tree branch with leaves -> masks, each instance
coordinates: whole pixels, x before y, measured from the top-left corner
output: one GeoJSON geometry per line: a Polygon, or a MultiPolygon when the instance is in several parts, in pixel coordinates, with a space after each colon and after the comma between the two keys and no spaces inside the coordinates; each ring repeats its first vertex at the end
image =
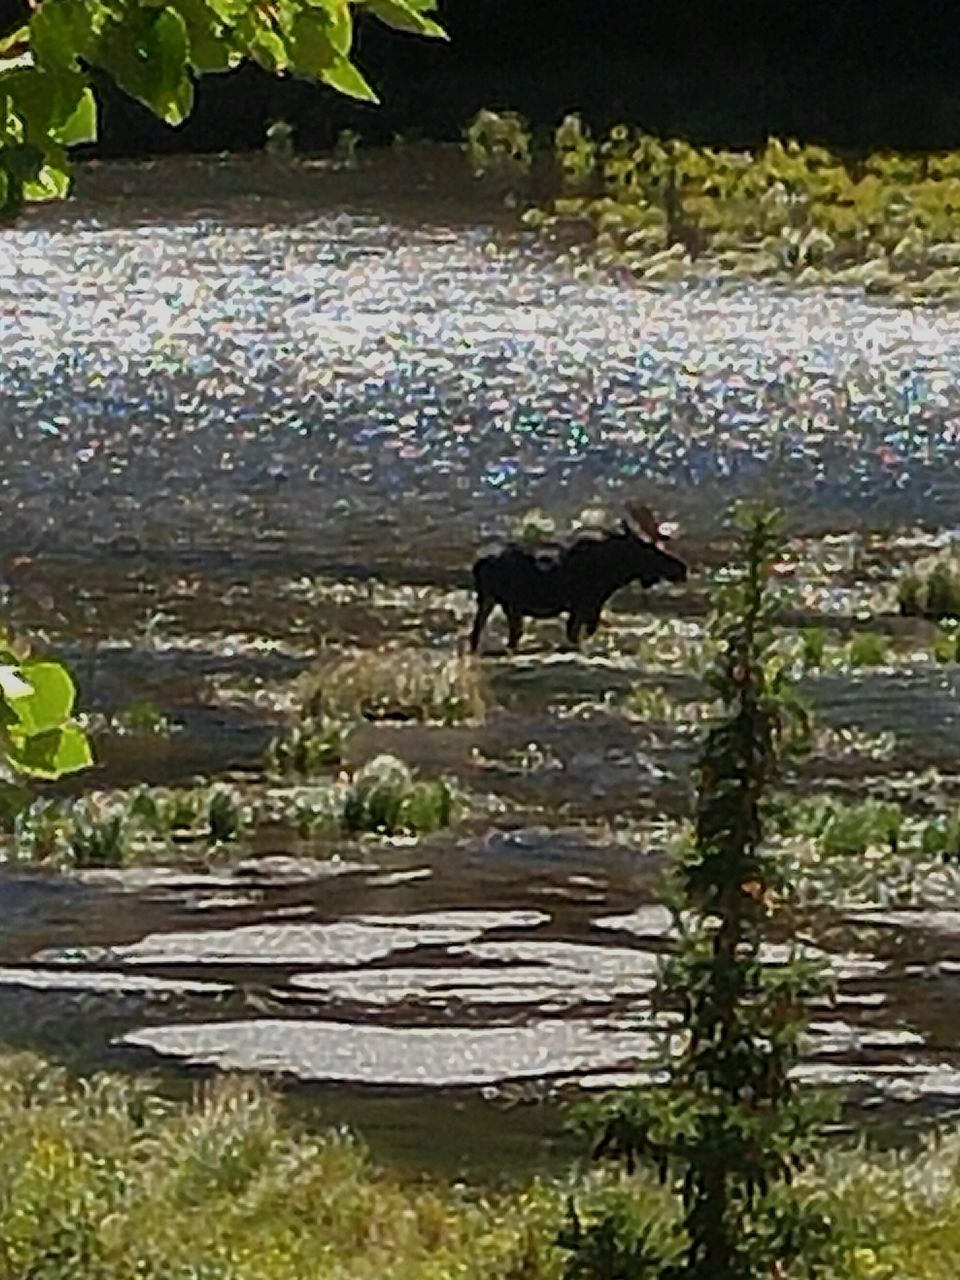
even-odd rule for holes
{"type": "Polygon", "coordinates": [[[356,19],[366,14],[398,30],[441,39],[446,33],[432,16],[437,0],[35,0],[21,22],[0,39],[0,217],[16,217],[25,201],[57,199],[68,195],[71,178],[69,149],[96,140],[98,112],[94,78],[96,72],[108,73],[118,87],[173,127],[184,123],[194,107],[195,82],[200,75],[229,72],[248,60],[277,75],[290,75],[323,84],[357,99],[376,103],[376,94],[353,60],[356,19]]]}

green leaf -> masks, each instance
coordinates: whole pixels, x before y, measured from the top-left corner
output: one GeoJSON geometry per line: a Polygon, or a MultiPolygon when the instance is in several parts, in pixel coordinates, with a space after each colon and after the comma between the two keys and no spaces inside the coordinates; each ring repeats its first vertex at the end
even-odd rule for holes
{"type": "Polygon", "coordinates": [[[233,47],[231,33],[213,7],[202,0],[172,0],[171,6],[180,14],[186,26],[189,49],[189,62],[200,73],[216,73],[228,70],[239,63],[241,56],[233,47]]]}
{"type": "Polygon", "coordinates": [[[349,56],[353,41],[353,18],[349,5],[345,2],[336,4],[327,10],[329,39],[335,50],[345,56],[349,56]]]}
{"type": "Polygon", "coordinates": [[[232,26],[248,15],[249,9],[248,0],[205,0],[206,5],[216,17],[226,24],[232,26]]]}
{"type": "Polygon", "coordinates": [[[72,183],[72,175],[65,159],[52,163],[48,160],[42,168],[36,181],[25,183],[23,192],[29,200],[40,202],[65,198],[69,193],[72,183]]]}
{"type": "Polygon", "coordinates": [[[89,57],[94,39],[94,10],[82,0],[45,0],[33,12],[29,25],[31,50],[40,66],[56,71],[76,68],[78,55],[89,57]]]}
{"type": "Polygon", "coordinates": [[[28,48],[30,32],[28,24],[24,24],[0,40],[0,59],[4,60],[11,59],[17,59],[28,48]]]}
{"type": "Polygon", "coordinates": [[[357,68],[346,58],[337,53],[332,64],[320,73],[320,78],[337,91],[360,100],[376,103],[380,100],[357,68]]]}
{"type": "Polygon", "coordinates": [[[28,140],[41,142],[45,138],[53,120],[58,101],[60,87],[57,77],[35,68],[24,68],[5,72],[0,79],[2,90],[25,127],[25,136],[28,140]]]}
{"type": "MultiPolygon", "coordinates": [[[[366,0],[366,7],[385,23],[393,28],[435,38],[448,39],[448,35],[438,23],[425,16],[419,7],[406,0],[366,0]]],[[[434,8],[432,4],[424,7],[434,8]]]]}
{"type": "Polygon", "coordinates": [[[75,686],[71,677],[64,667],[54,662],[29,662],[22,665],[21,674],[32,690],[30,697],[19,697],[14,707],[20,723],[27,735],[34,735],[60,726],[72,715],[75,699],[75,686]]]}
{"type": "Polygon", "coordinates": [[[280,72],[286,70],[289,65],[287,45],[274,29],[258,28],[250,39],[250,54],[259,64],[272,72],[280,72]]]}
{"type": "Polygon", "coordinates": [[[331,30],[321,13],[314,12],[303,12],[297,16],[292,24],[289,45],[292,66],[297,73],[319,79],[324,71],[332,67],[338,57],[342,56],[333,42],[331,30]]]}
{"type": "Polygon", "coordinates": [[[44,156],[40,148],[31,144],[20,144],[0,149],[0,162],[12,180],[22,187],[22,183],[36,180],[43,166],[44,156]]]}
{"type": "Polygon", "coordinates": [[[82,90],[79,103],[66,121],[52,130],[52,135],[62,146],[72,146],[95,141],[97,137],[97,107],[92,89],[88,87],[82,90]]]}
{"type": "Polygon", "coordinates": [[[89,767],[93,762],[92,752],[86,735],[78,725],[68,724],[37,735],[12,737],[7,754],[7,760],[14,769],[25,775],[52,779],[89,767]]]}
{"type": "Polygon", "coordinates": [[[114,78],[120,87],[146,105],[170,125],[180,125],[192,109],[193,89],[187,66],[189,47],[186,24],[180,14],[168,8],[137,10],[130,21],[112,23],[105,30],[98,48],[98,61],[114,78]]]}

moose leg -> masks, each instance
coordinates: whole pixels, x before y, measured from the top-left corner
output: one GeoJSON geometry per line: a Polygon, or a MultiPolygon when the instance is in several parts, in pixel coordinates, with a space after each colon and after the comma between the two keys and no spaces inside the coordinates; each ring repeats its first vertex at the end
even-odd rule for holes
{"type": "Polygon", "coordinates": [[[521,613],[507,610],[508,626],[508,648],[510,652],[514,653],[518,650],[523,631],[523,617],[521,613]]]}
{"type": "Polygon", "coordinates": [[[496,602],[491,598],[478,594],[476,617],[470,635],[470,652],[477,653],[483,631],[496,602]]]}
{"type": "Polygon", "coordinates": [[[577,649],[580,649],[580,635],[583,621],[575,612],[571,612],[568,618],[566,626],[566,633],[567,639],[570,645],[577,649]]]}

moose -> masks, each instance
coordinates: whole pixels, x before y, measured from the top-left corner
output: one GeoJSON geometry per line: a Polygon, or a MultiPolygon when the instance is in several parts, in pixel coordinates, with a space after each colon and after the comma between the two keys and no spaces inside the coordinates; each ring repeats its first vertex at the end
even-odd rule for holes
{"type": "Polygon", "coordinates": [[[686,581],[687,565],[664,548],[665,537],[649,508],[637,502],[628,502],[620,529],[585,533],[566,545],[554,544],[533,550],[512,543],[495,552],[478,557],[472,569],[477,598],[476,615],[470,637],[470,650],[477,653],[485,626],[494,608],[499,604],[508,618],[508,648],[512,653],[518,649],[525,617],[545,618],[567,613],[566,633],[569,643],[579,649],[583,631],[589,636],[596,634],[604,605],[617,590],[636,580],[646,589],[663,580],[676,583],[686,581]]]}

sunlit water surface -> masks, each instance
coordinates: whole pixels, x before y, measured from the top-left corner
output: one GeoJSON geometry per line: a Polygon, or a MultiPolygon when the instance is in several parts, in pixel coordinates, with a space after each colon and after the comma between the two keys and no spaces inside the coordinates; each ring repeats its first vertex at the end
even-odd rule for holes
{"type": "Polygon", "coordinates": [[[458,561],[509,512],[536,505],[569,511],[581,503],[641,491],[704,533],[715,527],[723,497],[776,490],[798,514],[830,524],[949,518],[960,489],[954,464],[960,428],[960,322],[952,312],[902,308],[852,293],[718,282],[651,290],[631,284],[585,283],[521,237],[498,250],[488,227],[401,222],[367,213],[321,212],[262,201],[244,216],[209,211],[195,218],[100,225],[92,216],[7,230],[0,241],[0,482],[9,540],[24,550],[132,535],[149,547],[300,552],[326,564],[458,561]]]}

